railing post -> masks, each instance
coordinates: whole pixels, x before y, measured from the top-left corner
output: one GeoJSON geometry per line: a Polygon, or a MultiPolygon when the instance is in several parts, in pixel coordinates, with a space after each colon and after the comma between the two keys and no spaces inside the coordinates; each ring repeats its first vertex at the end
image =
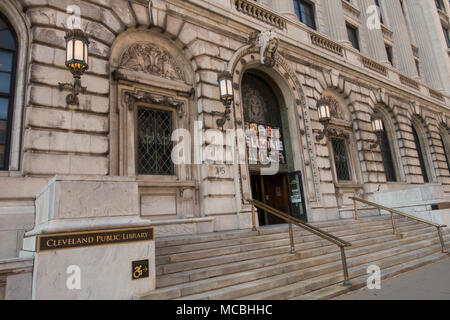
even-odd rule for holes
{"type": "Polygon", "coordinates": [[[359,220],[359,213],[357,208],[357,204],[355,199],[353,199],[354,206],[355,216],[355,220],[359,220]]]}
{"type": "Polygon", "coordinates": [[[392,223],[393,231],[394,235],[397,235],[398,234],[396,225],[394,213],[391,211],[390,211],[392,223]]]}
{"type": "Polygon", "coordinates": [[[350,286],[351,284],[349,280],[348,268],[346,259],[345,250],[343,246],[340,246],[341,253],[341,257],[343,269],[344,275],[344,286],[350,286]]]}
{"type": "Polygon", "coordinates": [[[252,224],[253,226],[252,231],[257,231],[256,224],[256,219],[255,206],[252,202],[252,224]]]}
{"type": "Polygon", "coordinates": [[[442,249],[442,253],[447,253],[447,249],[446,249],[442,233],[441,227],[439,225],[437,228],[440,241],[442,249]]]}
{"type": "Polygon", "coordinates": [[[293,233],[292,223],[289,223],[289,231],[290,243],[291,249],[290,253],[293,254],[295,254],[296,253],[295,248],[293,233]]]}

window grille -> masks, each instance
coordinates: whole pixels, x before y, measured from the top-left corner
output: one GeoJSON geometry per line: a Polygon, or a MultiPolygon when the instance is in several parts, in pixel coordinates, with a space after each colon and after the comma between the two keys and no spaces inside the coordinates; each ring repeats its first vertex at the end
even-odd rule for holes
{"type": "MultiPolygon", "coordinates": [[[[387,181],[392,182],[393,182],[397,181],[395,169],[391,151],[389,141],[387,134],[385,130],[383,130],[381,134],[381,141],[380,145],[383,164],[387,181]]],[[[383,124],[384,128],[387,128],[384,126],[383,124]]]]}
{"type": "Polygon", "coordinates": [[[425,162],[423,155],[422,149],[418,135],[414,127],[412,127],[413,134],[415,142],[417,153],[418,151],[419,160],[423,178],[425,183],[428,183],[429,181],[428,173],[427,172],[425,162]]]}
{"type": "Polygon", "coordinates": [[[174,164],[171,157],[173,146],[171,138],[173,127],[173,112],[169,111],[144,107],[138,108],[138,173],[142,175],[174,175],[174,164]]]}
{"type": "Polygon", "coordinates": [[[332,145],[334,154],[334,160],[336,169],[337,177],[339,181],[350,181],[351,179],[348,160],[347,152],[345,143],[345,139],[331,138],[332,145]]]}

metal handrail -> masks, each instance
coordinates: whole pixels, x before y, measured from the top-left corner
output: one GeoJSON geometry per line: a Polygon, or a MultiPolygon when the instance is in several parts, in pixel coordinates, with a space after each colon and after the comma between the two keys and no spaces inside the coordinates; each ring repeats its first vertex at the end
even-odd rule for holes
{"type": "Polygon", "coordinates": [[[292,226],[293,224],[314,234],[337,245],[340,249],[344,275],[344,285],[351,285],[349,279],[348,270],[345,252],[345,247],[351,246],[351,243],[348,242],[326,232],[316,227],[306,223],[283,212],[267,205],[259,201],[251,199],[252,200],[247,200],[252,206],[252,215],[253,231],[257,231],[256,222],[256,215],[255,206],[289,223],[289,233],[290,239],[291,253],[294,254],[295,252],[295,247],[292,226]]]}
{"type": "Polygon", "coordinates": [[[355,220],[359,220],[359,214],[356,202],[360,202],[377,208],[383,210],[390,212],[393,230],[394,235],[398,235],[398,232],[395,220],[394,213],[417,221],[436,227],[437,229],[442,249],[442,253],[447,253],[447,249],[446,249],[443,237],[441,228],[448,226],[436,223],[417,217],[411,215],[397,210],[392,208],[389,208],[379,204],[372,202],[356,197],[349,197],[349,199],[353,200],[354,206],[355,216],[355,220]]]}

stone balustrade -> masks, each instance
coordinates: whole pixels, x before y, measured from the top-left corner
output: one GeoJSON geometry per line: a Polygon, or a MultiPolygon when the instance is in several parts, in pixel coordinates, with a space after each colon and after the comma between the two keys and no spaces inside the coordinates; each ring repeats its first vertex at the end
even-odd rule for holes
{"type": "Polygon", "coordinates": [[[385,76],[387,76],[387,69],[384,65],[380,64],[375,61],[364,56],[361,56],[361,59],[363,66],[367,68],[372,70],[385,76]]]}
{"type": "Polygon", "coordinates": [[[236,10],[244,14],[252,17],[258,20],[278,28],[282,30],[286,29],[286,20],[280,16],[263,8],[257,4],[253,2],[246,0],[235,0],[235,6],[236,10]]]}
{"type": "Polygon", "coordinates": [[[417,90],[421,89],[420,88],[419,83],[416,81],[405,76],[400,74],[399,77],[401,83],[417,90]]]}
{"type": "Polygon", "coordinates": [[[310,32],[310,37],[312,44],[313,44],[329,51],[338,55],[343,56],[343,47],[337,43],[331,40],[319,35],[315,33],[310,32]]]}
{"type": "Polygon", "coordinates": [[[444,101],[444,99],[443,95],[439,92],[430,88],[428,88],[429,90],[430,96],[434,98],[439,100],[444,101]]]}

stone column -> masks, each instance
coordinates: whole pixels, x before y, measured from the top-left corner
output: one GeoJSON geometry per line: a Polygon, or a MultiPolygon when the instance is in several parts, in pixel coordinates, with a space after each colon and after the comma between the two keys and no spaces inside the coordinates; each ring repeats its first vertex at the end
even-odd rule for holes
{"type": "Polygon", "coordinates": [[[386,64],[390,64],[388,59],[386,50],[384,42],[383,34],[381,29],[373,28],[375,29],[369,29],[367,22],[370,17],[366,10],[371,6],[374,6],[375,4],[374,0],[359,0],[359,6],[361,13],[361,31],[366,43],[367,52],[362,52],[367,54],[375,60],[380,63],[386,64]]]}
{"type": "Polygon", "coordinates": [[[411,21],[411,25],[419,52],[420,62],[422,66],[423,76],[424,81],[430,86],[436,89],[440,90],[447,86],[446,91],[449,92],[450,90],[448,71],[448,55],[442,54],[442,48],[439,50],[440,44],[439,37],[443,33],[439,23],[433,23],[435,17],[438,20],[436,7],[433,1],[417,0],[411,0],[405,2],[411,21]]]}
{"type": "Polygon", "coordinates": [[[326,13],[328,30],[328,34],[333,40],[351,45],[348,39],[348,36],[346,28],[345,20],[343,12],[342,1],[327,1],[327,3],[324,7],[326,13]]]}
{"type": "Polygon", "coordinates": [[[385,11],[389,22],[389,28],[393,31],[394,53],[395,59],[397,63],[396,68],[401,72],[413,78],[418,77],[418,74],[411,45],[411,41],[407,27],[407,23],[400,4],[399,0],[385,0],[385,7],[390,9],[385,11]]]}
{"type": "Polygon", "coordinates": [[[272,0],[272,8],[277,12],[282,15],[296,20],[298,19],[296,14],[295,13],[293,0],[272,0]]]}

